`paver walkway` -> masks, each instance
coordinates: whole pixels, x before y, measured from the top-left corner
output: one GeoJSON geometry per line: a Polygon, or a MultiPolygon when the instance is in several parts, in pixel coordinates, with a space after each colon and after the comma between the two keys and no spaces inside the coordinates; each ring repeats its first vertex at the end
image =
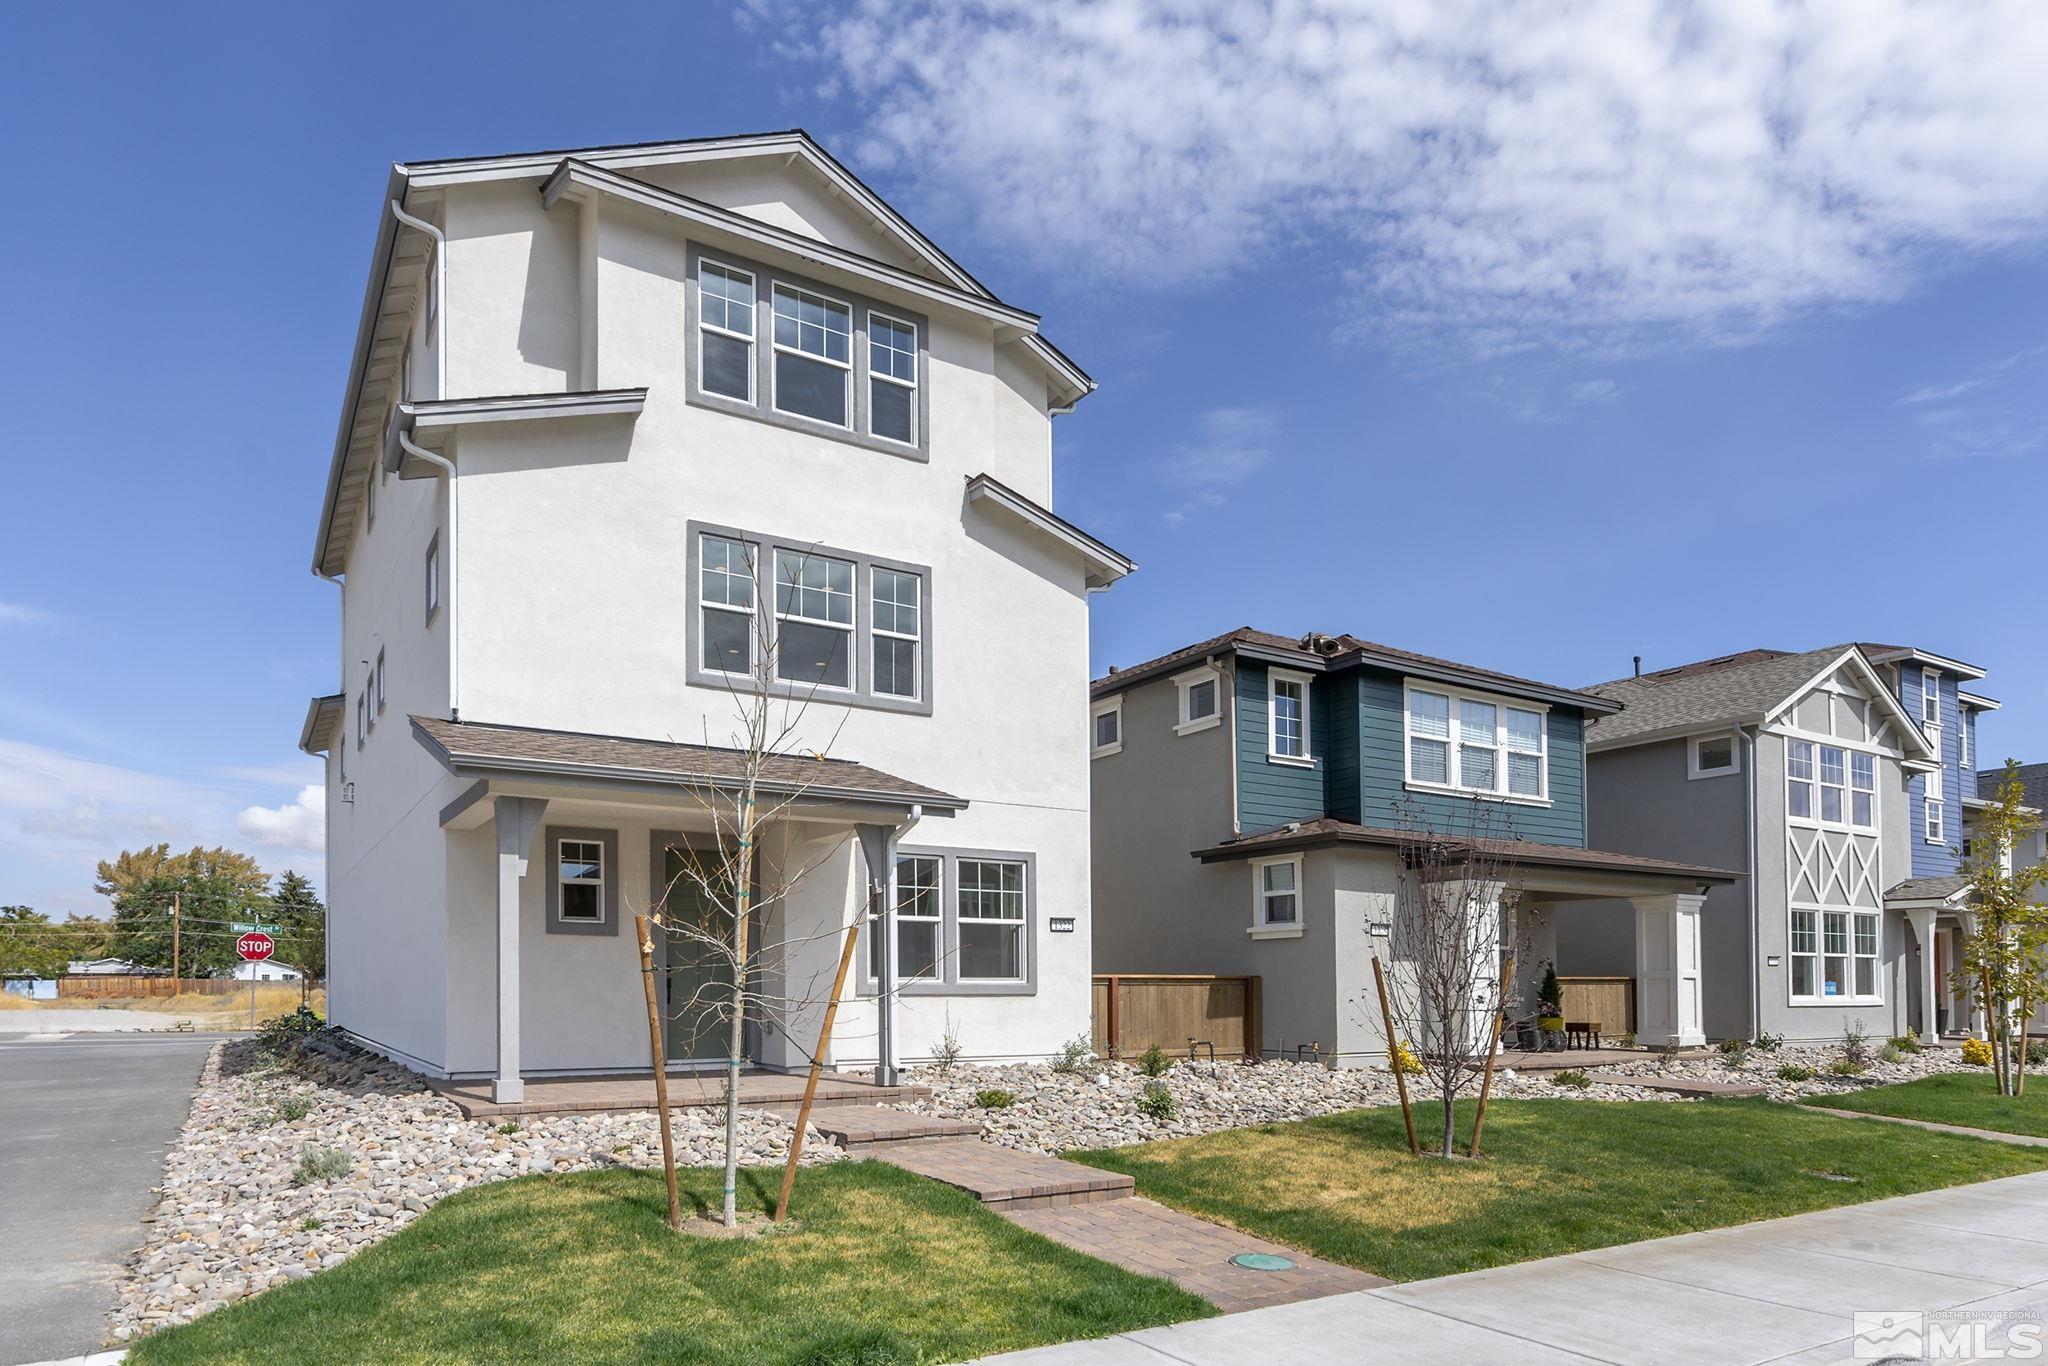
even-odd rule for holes
{"type": "Polygon", "coordinates": [[[1843,1118],[1866,1119],[1905,1125],[1937,1132],[1978,1138],[2031,1147],[2048,1147],[2048,1138],[1950,1124],[1871,1112],[1819,1106],[1806,1106],[1817,1112],[1843,1118]]]}
{"type": "Polygon", "coordinates": [[[1763,1084],[1746,1082],[1721,1082],[1694,1078],[1619,1074],[1596,1071],[1589,1074],[1590,1079],[1597,1082],[1694,1097],[1742,1098],[1760,1096],[1768,1092],[1763,1084]]]}
{"type": "Polygon", "coordinates": [[[1963,1333],[1972,1354],[1937,1359],[2027,1358],[2026,1340],[2048,1326],[2048,1171],[2006,1179],[1303,1302],[994,1358],[1021,1366],[1234,1366],[1280,1358],[1292,1363],[1457,1362],[1464,1366],[1693,1366],[1785,1366],[1868,1361],[1886,1354],[1859,1338],[1858,1313],[1890,1317],[1901,1334],[1886,1345],[1894,1360],[1917,1361],[1935,1340],[1908,1337],[1912,1331],[1963,1333]]]}

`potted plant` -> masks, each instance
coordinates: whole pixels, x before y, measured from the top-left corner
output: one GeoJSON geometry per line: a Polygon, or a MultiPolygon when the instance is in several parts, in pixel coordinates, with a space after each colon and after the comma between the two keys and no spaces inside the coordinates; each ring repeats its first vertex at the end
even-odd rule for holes
{"type": "Polygon", "coordinates": [[[1536,1009],[1538,1027],[1549,1038],[1553,1039],[1562,1034],[1564,1027],[1561,989],[1553,963],[1546,961],[1536,1009]]]}

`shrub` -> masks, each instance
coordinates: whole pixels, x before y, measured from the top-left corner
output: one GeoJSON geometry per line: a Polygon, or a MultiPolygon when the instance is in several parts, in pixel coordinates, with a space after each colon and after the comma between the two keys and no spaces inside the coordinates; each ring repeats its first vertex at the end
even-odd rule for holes
{"type": "Polygon", "coordinates": [[[279,1102],[275,1109],[274,1120],[280,1122],[292,1122],[306,1117],[313,1108],[311,1099],[307,1096],[294,1094],[287,1096],[279,1102]]]}
{"type": "Polygon", "coordinates": [[[324,1226],[324,1221],[315,1216],[307,1216],[301,1224],[302,1231],[316,1231],[324,1226]]]}
{"type": "Polygon", "coordinates": [[[948,1075],[960,1062],[964,1052],[958,1036],[957,1027],[948,1015],[941,1037],[931,1048],[931,1056],[934,1070],[942,1077],[948,1075]]]}
{"type": "Polygon", "coordinates": [[[1553,1074],[1550,1079],[1552,1085],[1579,1090],[1588,1089],[1592,1083],[1591,1079],[1585,1071],[1577,1069],[1566,1069],[1553,1074]]]}
{"type": "Polygon", "coordinates": [[[282,1056],[296,1052],[301,1042],[325,1026],[325,1022],[319,1014],[302,1004],[297,1010],[267,1022],[259,1032],[257,1042],[258,1048],[274,1056],[282,1056]]]}
{"type": "Polygon", "coordinates": [[[1827,1068],[1831,1074],[1842,1076],[1859,1076],[1867,1070],[1867,1064],[1845,1055],[1832,1061],[1827,1068]]]}
{"type": "Polygon", "coordinates": [[[1813,1079],[1816,1074],[1812,1067],[1794,1063],[1785,1063],[1776,1070],[1779,1079],[1792,1082],[1803,1082],[1813,1079]]]}
{"type": "Polygon", "coordinates": [[[1173,1061],[1156,1042],[1146,1049],[1141,1056],[1137,1065],[1139,1070],[1148,1077],[1156,1078],[1164,1075],[1173,1065],[1173,1061]]]}
{"type": "Polygon", "coordinates": [[[501,1135],[509,1136],[518,1134],[521,1130],[521,1125],[516,1121],[509,1119],[496,1126],[495,1132],[501,1135]]]}
{"type": "Polygon", "coordinates": [[[1390,1061],[1391,1070],[1404,1075],[1411,1076],[1420,1075],[1424,1069],[1418,1056],[1407,1042],[1397,1040],[1390,1061]]]}
{"type": "Polygon", "coordinates": [[[1100,1071],[1090,1036],[1084,1033],[1065,1043],[1050,1062],[1050,1070],[1059,1074],[1095,1075],[1100,1071]]]}
{"type": "Polygon", "coordinates": [[[1746,1062],[1750,1047],[1749,1041],[1739,1038],[1729,1038],[1721,1041],[1717,1047],[1729,1067],[1740,1067],[1746,1062]]]}
{"type": "Polygon", "coordinates": [[[1759,1032],[1753,1040],[1753,1044],[1756,1049],[1769,1053],[1774,1053],[1784,1044],[1784,1036],[1771,1034],[1767,1032],[1759,1032]]]}
{"type": "Polygon", "coordinates": [[[1620,1033],[1617,1037],[1618,1044],[1621,1048],[1632,1049],[1637,1046],[1637,1036],[1633,1030],[1620,1033]]]}
{"type": "Polygon", "coordinates": [[[1881,1063],[1890,1064],[1895,1064],[1901,1061],[1907,1056],[1907,1052],[1895,1043],[1888,1042],[1878,1051],[1877,1058],[1881,1063]]]}
{"type": "Polygon", "coordinates": [[[1008,1090],[997,1088],[988,1088],[977,1091],[975,1099],[977,1106],[986,1109],[997,1109],[1008,1108],[1015,1104],[1016,1096],[1008,1090]]]}
{"type": "Polygon", "coordinates": [[[1914,1031],[1909,1029],[1905,1034],[1889,1038],[1887,1046],[1902,1055],[1916,1054],[1923,1050],[1914,1031]]]}
{"type": "Polygon", "coordinates": [[[314,1145],[303,1150],[291,1178],[292,1185],[298,1187],[337,1180],[349,1175],[353,1168],[353,1158],[344,1150],[314,1145]]]}
{"type": "Polygon", "coordinates": [[[1961,1059],[1967,1064],[1974,1066],[1989,1066],[1992,1061],[1992,1048],[1988,1041],[1968,1037],[1961,1043],[1961,1059]]]}
{"type": "Polygon", "coordinates": [[[1176,1106],[1173,1095],[1164,1082],[1152,1079],[1146,1083],[1136,1105],[1139,1111],[1156,1122],[1164,1123],[1173,1119],[1176,1113],[1176,1106]]]}
{"type": "Polygon", "coordinates": [[[1871,1057],[1867,1033],[1860,1019],[1845,1027],[1842,1038],[1842,1061],[1854,1065],[1845,1074],[1853,1075],[1866,1069],[1871,1057]]]}
{"type": "Polygon", "coordinates": [[[2048,1040],[2028,1040],[2025,1049],[2025,1062],[2027,1066],[2038,1067],[2048,1063],[2048,1040]]]}

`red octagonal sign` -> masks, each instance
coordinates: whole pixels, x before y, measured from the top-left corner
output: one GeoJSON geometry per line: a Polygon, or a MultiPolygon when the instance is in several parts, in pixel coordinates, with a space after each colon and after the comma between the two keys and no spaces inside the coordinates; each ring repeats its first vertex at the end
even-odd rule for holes
{"type": "Polygon", "coordinates": [[[260,932],[251,932],[240,935],[236,942],[236,949],[242,959],[248,961],[259,961],[271,958],[275,949],[274,941],[270,935],[260,932]]]}

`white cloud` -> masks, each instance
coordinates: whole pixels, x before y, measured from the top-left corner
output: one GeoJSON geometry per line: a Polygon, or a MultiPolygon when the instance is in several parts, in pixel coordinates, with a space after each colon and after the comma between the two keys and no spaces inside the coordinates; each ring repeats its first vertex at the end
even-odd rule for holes
{"type": "Polygon", "coordinates": [[[2026,348],[1985,362],[1960,377],[1915,385],[1900,393],[1895,401],[1928,438],[1928,458],[1947,460],[2028,455],[2048,445],[2048,401],[2044,401],[2043,371],[2048,369],[2048,344],[2026,348]]]}
{"type": "Polygon", "coordinates": [[[242,811],[237,820],[237,831],[245,838],[263,846],[296,851],[316,851],[324,846],[325,824],[325,785],[314,784],[302,787],[294,801],[274,808],[251,806],[242,811]]]}
{"type": "Polygon", "coordinates": [[[836,73],[861,111],[855,159],[911,185],[928,208],[957,209],[987,237],[1060,269],[1157,284],[1274,270],[1273,255],[1308,237],[1329,243],[1367,329],[1418,346],[1449,340],[1466,352],[1562,341],[1610,346],[1657,335],[1704,342],[1744,337],[1796,313],[1894,299],[1954,257],[2040,238],[2048,211],[2048,79],[2048,8],[2029,0],[1947,5],[1880,0],[1684,5],[1601,0],[1505,7],[1492,0],[1242,2],[1238,0],[1108,0],[1087,6],[1026,0],[865,0],[849,14],[750,0],[754,18],[775,9],[782,50],[836,73]]]}
{"type": "Polygon", "coordinates": [[[1241,484],[1269,462],[1277,422],[1271,413],[1253,408],[1225,408],[1208,411],[1199,417],[1197,437],[1158,462],[1154,473],[1182,499],[1162,515],[1168,526],[1179,528],[1201,509],[1222,505],[1229,489],[1241,484]]]}
{"type": "Polygon", "coordinates": [[[50,623],[53,619],[52,614],[44,610],[27,605],[0,601],[0,627],[19,625],[40,625],[50,623]]]}

